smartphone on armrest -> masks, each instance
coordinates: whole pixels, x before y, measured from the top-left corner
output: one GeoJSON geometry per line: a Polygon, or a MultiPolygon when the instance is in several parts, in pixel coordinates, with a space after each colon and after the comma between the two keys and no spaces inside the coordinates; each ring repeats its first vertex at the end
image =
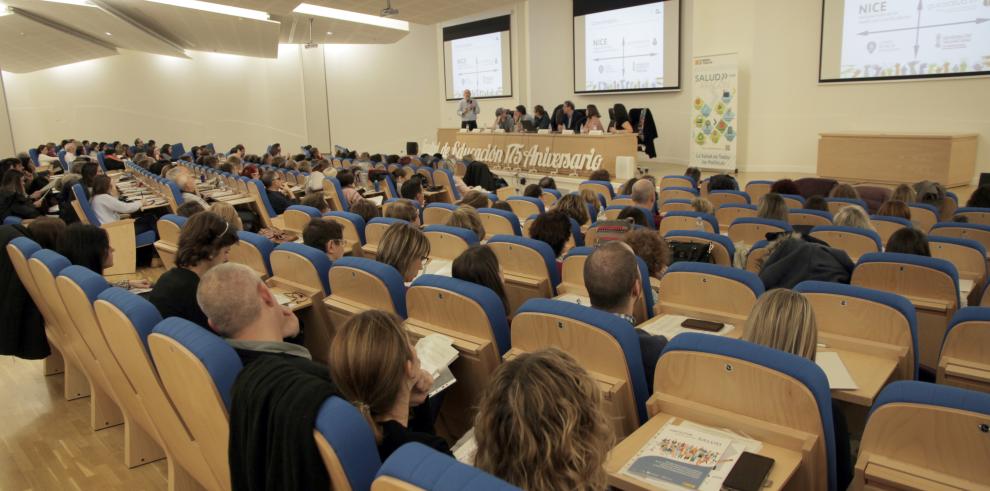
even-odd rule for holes
{"type": "Polygon", "coordinates": [[[709,332],[718,332],[724,327],[724,323],[700,320],[698,319],[687,319],[682,322],[681,327],[709,332]]]}

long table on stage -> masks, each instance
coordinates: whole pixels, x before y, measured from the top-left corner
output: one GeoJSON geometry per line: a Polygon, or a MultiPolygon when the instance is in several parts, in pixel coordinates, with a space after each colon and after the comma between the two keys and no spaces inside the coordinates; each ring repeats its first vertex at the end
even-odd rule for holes
{"type": "Polygon", "coordinates": [[[895,134],[846,132],[846,133],[820,133],[818,152],[818,176],[849,182],[864,182],[888,184],[911,183],[928,180],[942,183],[948,187],[969,185],[974,175],[977,144],[977,134],[895,134]]]}
{"type": "Polygon", "coordinates": [[[616,176],[616,157],[631,157],[635,163],[637,148],[637,135],[633,133],[592,135],[579,134],[493,133],[489,131],[481,132],[462,133],[457,129],[437,129],[438,150],[445,155],[452,152],[459,157],[471,153],[476,159],[501,167],[517,168],[523,171],[547,174],[575,174],[584,178],[599,168],[606,169],[612,176],[616,176]]]}

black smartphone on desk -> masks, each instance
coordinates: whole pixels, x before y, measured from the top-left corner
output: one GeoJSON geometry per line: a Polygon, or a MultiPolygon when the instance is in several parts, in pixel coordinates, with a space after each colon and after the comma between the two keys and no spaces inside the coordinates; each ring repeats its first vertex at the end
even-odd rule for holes
{"type": "Polygon", "coordinates": [[[758,491],[760,490],[774,463],[773,459],[756,454],[744,451],[737,460],[735,464],[730,471],[722,485],[722,491],[758,491]]]}
{"type": "Polygon", "coordinates": [[[708,332],[719,332],[724,327],[724,323],[700,320],[698,319],[692,319],[688,318],[682,322],[681,326],[686,328],[700,330],[708,332]]]}

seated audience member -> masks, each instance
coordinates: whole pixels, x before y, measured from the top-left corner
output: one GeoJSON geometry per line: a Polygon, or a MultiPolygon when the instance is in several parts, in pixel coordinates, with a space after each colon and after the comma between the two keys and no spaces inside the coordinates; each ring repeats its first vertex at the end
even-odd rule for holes
{"type": "Polygon", "coordinates": [[[193,201],[188,201],[179,206],[176,211],[176,214],[183,217],[189,218],[196,214],[197,214],[208,210],[205,208],[199,202],[193,201]]]}
{"type": "Polygon", "coordinates": [[[37,199],[33,201],[25,193],[23,172],[9,168],[3,175],[0,184],[0,220],[12,216],[24,219],[30,219],[38,217],[42,214],[39,210],[38,207],[43,205],[43,199],[37,199]]]}
{"type": "Polygon", "coordinates": [[[771,192],[762,197],[757,212],[757,217],[765,219],[776,220],[788,222],[788,208],[784,200],[779,194],[771,192]]]}
{"type": "Polygon", "coordinates": [[[492,203],[491,208],[496,209],[511,212],[513,211],[510,205],[505,201],[496,201],[495,203],[492,203]]]}
{"type": "Polygon", "coordinates": [[[263,175],[261,180],[266,189],[266,193],[270,203],[276,215],[281,215],[290,206],[295,202],[294,196],[289,186],[280,175],[273,171],[266,171],[263,175]]]}
{"type": "Polygon", "coordinates": [[[543,189],[550,189],[557,190],[557,187],[554,178],[548,176],[544,176],[546,177],[541,178],[538,184],[543,189]]]}
{"type": "Polygon", "coordinates": [[[486,233],[481,221],[479,213],[473,208],[469,206],[463,206],[456,208],[446,221],[444,225],[461,228],[473,231],[477,237],[479,241],[484,240],[486,233]]]}
{"type": "Polygon", "coordinates": [[[235,170],[233,166],[233,165],[228,162],[219,165],[219,167],[220,171],[229,174],[233,174],[235,170]]]}
{"type": "Polygon", "coordinates": [[[524,189],[523,196],[526,197],[530,197],[539,199],[542,195],[542,188],[537,184],[530,184],[524,189]]]}
{"type": "Polygon", "coordinates": [[[903,201],[895,200],[890,200],[883,203],[876,214],[882,216],[886,216],[902,218],[909,220],[911,219],[911,211],[909,205],[903,201]]]}
{"type": "MultiPolygon", "coordinates": [[[[93,210],[101,224],[107,224],[121,220],[120,214],[137,214],[145,204],[144,198],[137,201],[129,202],[123,202],[110,194],[111,184],[111,179],[105,175],[99,175],[94,178],[93,185],[93,195],[90,200],[93,210]]],[[[151,215],[135,216],[135,233],[139,234],[154,229],[155,217],[151,215]]]]}
{"type": "Polygon", "coordinates": [[[226,262],[230,248],[239,240],[228,222],[211,212],[201,212],[188,219],[181,231],[175,261],[176,266],[163,274],[147,298],[159,311],[163,318],[176,316],[197,324],[205,328],[209,327],[205,316],[196,301],[196,292],[202,275],[212,267],[226,262]]]}
{"type": "Polygon", "coordinates": [[[708,186],[709,191],[726,190],[738,191],[739,189],[738,183],[734,177],[726,174],[717,174],[710,178],[708,186]]]}
{"type": "Polygon", "coordinates": [[[699,168],[695,167],[688,167],[685,171],[684,175],[693,179],[695,183],[696,189],[700,185],[701,179],[701,172],[699,168]]]}
{"type": "Polygon", "coordinates": [[[284,342],[285,338],[295,337],[299,332],[298,319],[290,309],[279,304],[273,293],[253,270],[243,264],[227,263],[214,267],[203,275],[196,296],[198,304],[207,318],[209,327],[233,347],[245,365],[266,354],[295,357],[311,361],[310,352],[301,345],[284,342]]]}
{"type": "Polygon", "coordinates": [[[507,316],[511,314],[504,286],[504,278],[496,254],[486,245],[473,245],[454,259],[452,266],[452,277],[487,287],[497,294],[501,301],[507,316]]]}
{"type": "Polygon", "coordinates": [[[447,454],[451,454],[448,444],[435,434],[427,394],[433,383],[432,375],[420,368],[419,359],[400,318],[392,314],[370,309],[354,316],[339,328],[332,342],[330,354],[330,373],[342,396],[356,406],[373,430],[380,457],[383,461],[405,443],[417,442],[447,454]]]}
{"type": "Polygon", "coordinates": [[[485,208],[489,206],[488,196],[486,194],[479,191],[472,190],[462,195],[462,199],[457,204],[464,206],[469,206],[476,209],[485,208]]]}
{"type": "Polygon", "coordinates": [[[714,215],[715,209],[713,203],[705,198],[698,197],[691,200],[691,204],[692,210],[699,213],[703,213],[711,215],[714,215]]]}
{"type": "Polygon", "coordinates": [[[403,277],[404,282],[408,283],[417,277],[429,259],[430,249],[430,243],[424,234],[414,225],[401,223],[397,223],[390,226],[382,236],[377,254],[377,261],[394,267],[403,277]]]}
{"type": "Polygon", "coordinates": [[[417,179],[411,178],[402,184],[400,192],[401,198],[407,199],[418,203],[420,208],[425,207],[425,196],[421,182],[417,179]]]}
{"type": "Polygon", "coordinates": [[[870,230],[875,230],[866,212],[859,206],[852,205],[843,207],[834,215],[833,220],[834,225],[852,227],[870,230]]]}
{"type": "Polygon", "coordinates": [[[450,159],[443,159],[436,166],[441,169],[450,171],[453,178],[453,184],[462,196],[470,192],[471,188],[466,184],[461,176],[456,175],[456,166],[454,161],[450,159]]]}
{"type": "Polygon", "coordinates": [[[421,225],[419,210],[413,205],[411,201],[405,200],[399,200],[399,201],[392,203],[387,209],[384,215],[387,218],[396,218],[404,220],[417,227],[421,225]]]}
{"type": "MultiPolygon", "coordinates": [[[[104,270],[113,266],[113,249],[110,245],[108,233],[102,228],[77,222],[65,228],[58,240],[56,251],[68,259],[72,264],[84,267],[102,276],[104,270]]],[[[151,287],[151,283],[145,279],[128,280],[124,279],[113,284],[124,289],[151,287]]]]}
{"type": "Polygon", "coordinates": [[[560,211],[555,210],[540,215],[536,218],[530,227],[529,232],[531,238],[541,241],[550,245],[558,264],[558,270],[561,266],[561,261],[566,243],[571,239],[572,234],[570,220],[567,214],[560,211]]]}
{"type": "Polygon", "coordinates": [[[598,194],[589,189],[584,189],[579,191],[580,197],[584,200],[586,204],[591,204],[593,209],[588,211],[593,211],[594,216],[593,221],[600,217],[604,208],[598,194]]]}
{"type": "Polygon", "coordinates": [[[631,178],[621,185],[617,192],[618,195],[632,195],[632,188],[635,183],[640,179],[634,177],[631,178]]]}
{"type": "Polygon", "coordinates": [[[225,220],[231,227],[231,228],[235,233],[244,230],[242,221],[236,209],[228,203],[222,202],[216,202],[211,205],[210,211],[216,214],[225,220]]]}
{"type": "MultiPolygon", "coordinates": [[[[184,202],[195,202],[201,205],[205,209],[209,209],[209,204],[201,197],[199,195],[196,188],[196,182],[194,178],[188,175],[187,171],[183,171],[177,174],[174,180],[182,192],[182,197],[184,202]]],[[[179,167],[180,169],[184,169],[183,167],[179,167]]]]}
{"type": "Polygon", "coordinates": [[[965,206],[967,207],[990,208],[990,187],[985,186],[983,187],[979,187],[972,193],[965,206]]]}
{"type": "Polygon", "coordinates": [[[320,193],[323,191],[323,183],[325,178],[327,177],[324,171],[327,167],[324,161],[316,161],[313,165],[310,173],[306,180],[304,188],[307,194],[320,193]]]}
{"type": "Polygon", "coordinates": [[[378,207],[373,204],[370,200],[362,199],[350,206],[350,212],[357,214],[363,218],[366,223],[373,218],[380,217],[381,213],[378,207]]]}
{"type": "Polygon", "coordinates": [[[337,173],[336,177],[340,183],[345,199],[347,200],[348,206],[363,198],[354,185],[355,180],[355,176],[350,169],[343,169],[337,173]]]}
{"type": "Polygon", "coordinates": [[[246,165],[243,169],[240,174],[242,177],[246,177],[250,179],[260,179],[261,174],[257,166],[253,165],[246,165]]]}
{"type": "Polygon", "coordinates": [[[781,179],[774,182],[771,186],[770,192],[779,194],[796,195],[800,195],[799,189],[794,181],[790,179],[781,179]]]}
{"type": "Polygon", "coordinates": [[[615,441],[610,421],[606,418],[603,398],[597,383],[581,365],[568,354],[556,348],[549,349],[522,354],[500,366],[480,400],[475,422],[477,449],[474,462],[475,466],[520,488],[530,490],[603,490],[608,488],[608,475],[603,464],[615,441]]]}
{"type": "Polygon", "coordinates": [[[322,193],[315,193],[307,195],[303,198],[300,204],[302,205],[311,207],[317,209],[321,214],[325,213],[329,210],[329,206],[324,198],[322,193]]]}
{"type": "Polygon", "coordinates": [[[618,219],[621,220],[631,220],[633,224],[641,227],[648,228],[649,226],[644,210],[635,206],[627,206],[619,212],[618,219]]]}
{"type": "Polygon", "coordinates": [[[931,257],[930,249],[926,234],[920,230],[912,227],[905,227],[898,230],[891,235],[885,247],[884,251],[889,252],[910,254],[931,257]]]}
{"type": "MultiPolygon", "coordinates": [[[[630,246],[623,242],[613,241],[600,246],[587,258],[584,267],[584,281],[593,308],[614,314],[629,322],[631,328],[637,323],[633,317],[636,299],[645,293],[640,280],[640,274],[634,253],[630,246]]],[[[641,329],[635,329],[639,339],[644,371],[648,387],[654,387],[654,372],[661,353],[668,342],[666,337],[654,336],[641,329]]]]}
{"type": "MultiPolygon", "coordinates": [[[[803,295],[786,289],[773,289],[768,291],[757,300],[745,325],[743,339],[753,343],[793,354],[814,361],[816,357],[817,347],[817,329],[814,311],[810,303],[803,295]]],[[[843,412],[839,411],[833,401],[833,420],[835,440],[838,489],[846,489],[852,477],[852,463],[850,453],[849,434],[843,412]]]]}
{"type": "Polygon", "coordinates": [[[819,195],[815,195],[810,197],[806,200],[802,209],[822,211],[828,212],[828,203],[825,198],[819,195]]]}
{"type": "Polygon", "coordinates": [[[591,218],[588,214],[588,209],[586,203],[581,196],[574,194],[567,194],[563,196],[554,204],[553,211],[558,211],[564,213],[569,217],[577,221],[579,225],[585,225],[591,222],[591,218]]]}
{"type": "Polygon", "coordinates": [[[588,179],[594,181],[602,181],[611,182],[611,176],[608,170],[604,169],[599,169],[592,172],[588,179]]]}
{"type": "MultiPolygon", "coordinates": [[[[658,234],[651,230],[639,229],[624,234],[623,241],[631,247],[635,255],[643,259],[647,266],[651,278],[661,279],[667,268],[672,263],[672,252],[666,241],[658,234]]],[[[651,282],[650,291],[655,305],[659,299],[659,288],[651,282]]]]}
{"type": "Polygon", "coordinates": [[[829,197],[835,198],[856,199],[861,199],[861,198],[858,192],[852,185],[846,184],[838,184],[829,192],[829,197]]]}
{"type": "Polygon", "coordinates": [[[638,179],[633,185],[631,195],[633,201],[636,206],[648,210],[653,210],[657,198],[656,193],[656,189],[652,181],[645,179],[638,179]]]}
{"type": "Polygon", "coordinates": [[[343,230],[341,225],[335,221],[320,219],[312,219],[303,232],[303,244],[325,252],[331,261],[336,261],[345,255],[345,245],[343,237],[343,230]]]}

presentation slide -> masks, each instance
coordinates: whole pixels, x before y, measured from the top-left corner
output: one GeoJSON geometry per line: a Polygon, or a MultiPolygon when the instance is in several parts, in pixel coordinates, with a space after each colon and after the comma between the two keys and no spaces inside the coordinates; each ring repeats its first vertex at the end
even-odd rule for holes
{"type": "Polygon", "coordinates": [[[464,90],[470,90],[473,98],[502,97],[512,97],[511,72],[511,17],[507,15],[463,24],[443,27],[445,88],[447,101],[461,99],[464,90]]]}
{"type": "Polygon", "coordinates": [[[671,89],[679,87],[679,1],[650,2],[608,1],[595,2],[590,5],[586,0],[575,0],[574,32],[575,36],[575,92],[609,92],[671,89]]]}
{"type": "Polygon", "coordinates": [[[849,80],[862,79],[960,76],[987,73],[990,69],[990,0],[826,0],[823,22],[821,79],[826,80],[849,80]]]}
{"type": "Polygon", "coordinates": [[[503,35],[509,35],[501,32],[453,40],[451,44],[453,90],[454,94],[461,93],[466,89],[471,91],[474,97],[489,97],[502,95],[507,92],[503,84],[502,49],[503,35]]]}

